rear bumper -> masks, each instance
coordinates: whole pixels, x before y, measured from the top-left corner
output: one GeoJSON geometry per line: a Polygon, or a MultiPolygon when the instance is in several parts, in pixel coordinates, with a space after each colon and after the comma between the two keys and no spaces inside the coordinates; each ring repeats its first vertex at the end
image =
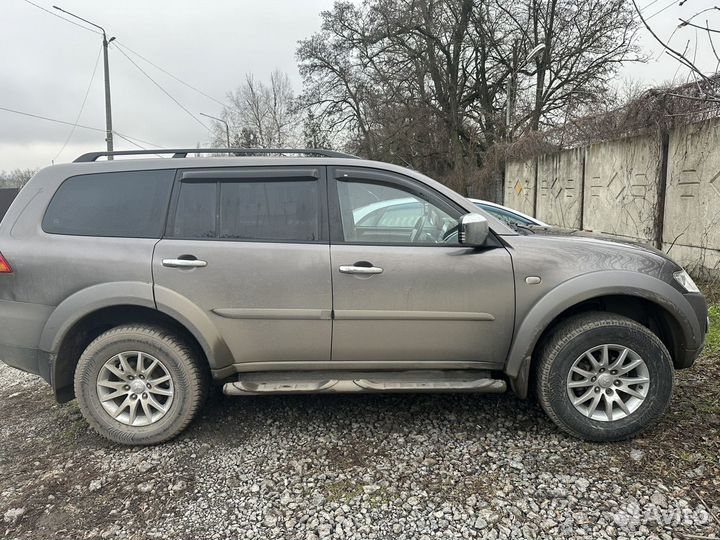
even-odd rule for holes
{"type": "Polygon", "coordinates": [[[48,354],[38,349],[18,347],[12,345],[0,344],[0,360],[9,366],[31,374],[38,375],[43,378],[46,382],[51,383],[51,378],[50,358],[48,354]]]}
{"type": "Polygon", "coordinates": [[[10,366],[26,372],[38,375],[50,383],[51,377],[50,358],[48,354],[39,349],[40,336],[48,318],[53,309],[52,306],[7,300],[0,300],[0,360],[10,366]]]}

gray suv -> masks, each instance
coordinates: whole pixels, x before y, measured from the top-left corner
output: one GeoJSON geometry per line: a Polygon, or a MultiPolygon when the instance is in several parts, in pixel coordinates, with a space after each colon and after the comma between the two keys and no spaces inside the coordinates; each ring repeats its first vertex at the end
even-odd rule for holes
{"type": "Polygon", "coordinates": [[[60,403],[76,398],[88,423],[105,438],[124,444],[154,444],[176,436],[193,420],[212,384],[230,395],[353,392],[505,392],[508,385],[521,399],[533,395],[560,429],[587,440],[606,441],[631,437],[657,420],[670,404],[675,370],[691,366],[701,350],[707,328],[707,304],[688,274],[660,251],[593,238],[508,226],[436,181],[408,169],[323,150],[202,150],[217,157],[188,157],[195,149],[166,151],[174,158],[112,159],[142,151],[85,154],[72,163],[44,168],[23,188],[0,224],[0,360],[47,380],[60,403]]]}

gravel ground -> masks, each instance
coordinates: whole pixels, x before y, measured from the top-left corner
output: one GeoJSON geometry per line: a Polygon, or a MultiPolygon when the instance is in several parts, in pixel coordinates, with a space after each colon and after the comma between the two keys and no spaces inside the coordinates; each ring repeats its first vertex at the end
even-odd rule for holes
{"type": "Polygon", "coordinates": [[[720,403],[717,392],[720,359],[705,358],[692,370],[679,373],[674,403],[662,423],[632,443],[588,444],[561,434],[535,405],[510,396],[436,395],[369,395],[253,397],[235,398],[213,397],[199,420],[178,440],[154,448],[127,448],[107,443],[88,428],[75,404],[55,405],[49,388],[41,380],[0,365],[0,534],[10,538],[227,538],[338,539],[513,538],[713,538],[720,533],[720,403]]]}

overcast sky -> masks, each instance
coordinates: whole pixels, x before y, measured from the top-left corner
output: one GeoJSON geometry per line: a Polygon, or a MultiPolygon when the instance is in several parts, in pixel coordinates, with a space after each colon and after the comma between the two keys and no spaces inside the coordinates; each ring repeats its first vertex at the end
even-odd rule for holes
{"type": "MultiPolygon", "coordinates": [[[[105,27],[111,37],[186,82],[221,102],[229,90],[235,89],[248,71],[265,80],[275,68],[289,73],[297,92],[301,86],[295,60],[296,42],[320,29],[320,11],[331,8],[333,0],[208,0],[204,2],[184,0],[54,0],[57,5],[105,27]]],[[[12,109],[74,123],[81,108],[101,46],[101,37],[64,21],[22,0],[0,0],[0,107],[12,109]]],[[[193,147],[210,142],[210,134],[131,64],[117,49],[111,46],[110,55],[112,100],[114,129],[122,134],[165,147],[193,147]]],[[[83,152],[105,149],[104,133],[78,128],[60,153],[72,127],[0,110],[0,170],[45,166],[52,162],[69,162],[83,152]]],[[[202,112],[219,116],[222,107],[215,101],[179,83],[161,71],[128,53],[144,70],[196,117],[202,112]]],[[[643,31],[643,45],[654,54],[649,64],[624,66],[617,83],[629,77],[650,84],[662,83],[676,76],[677,64],[659,52],[655,42],[643,31]]],[[[676,7],[670,0],[638,0],[646,17],[658,13],[650,21],[663,37],[671,36],[679,16],[687,16],[687,8],[676,7]]],[[[101,57],[78,124],[104,129],[104,104],[102,62],[101,57]]],[[[695,35],[685,31],[676,34],[672,42],[681,48],[695,35]]],[[[31,0],[52,12],[53,0],[31,0]]],[[[116,137],[115,149],[135,148],[130,144],[116,137]]],[[[709,50],[703,60],[710,63],[709,50]]]]}

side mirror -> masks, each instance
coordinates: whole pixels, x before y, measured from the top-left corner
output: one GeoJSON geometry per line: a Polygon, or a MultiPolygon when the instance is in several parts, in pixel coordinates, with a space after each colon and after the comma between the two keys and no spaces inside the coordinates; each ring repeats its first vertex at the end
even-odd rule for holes
{"type": "Polygon", "coordinates": [[[472,247],[476,247],[484,245],[489,234],[489,227],[487,219],[482,215],[474,213],[471,213],[461,216],[458,229],[458,239],[460,244],[472,247]]]}

